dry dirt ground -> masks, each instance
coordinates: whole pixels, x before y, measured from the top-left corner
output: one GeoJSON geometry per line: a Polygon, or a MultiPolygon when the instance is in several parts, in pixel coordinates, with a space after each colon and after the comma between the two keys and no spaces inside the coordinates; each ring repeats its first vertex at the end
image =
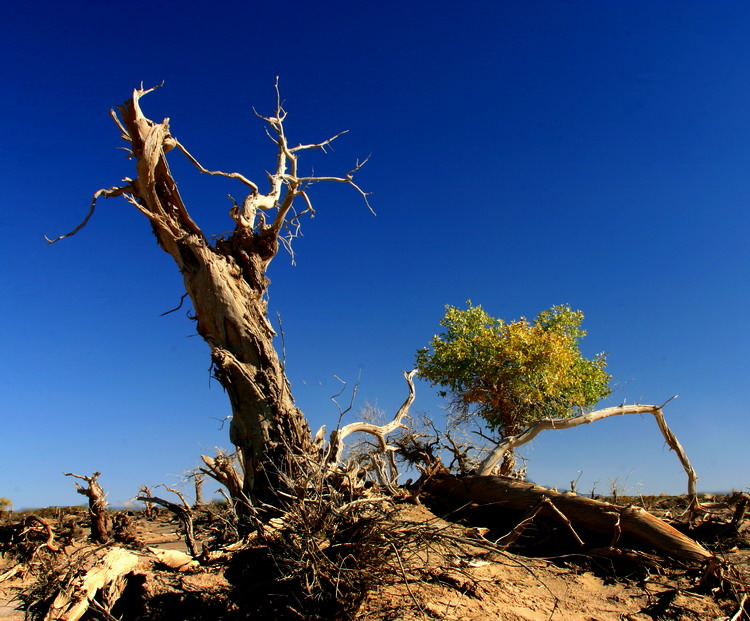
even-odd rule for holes
{"type": "MultiPolygon", "coordinates": [[[[471,514],[450,514],[448,522],[423,506],[404,503],[398,507],[398,519],[405,524],[425,524],[447,535],[414,550],[398,550],[390,575],[367,595],[355,618],[368,620],[455,619],[465,621],[513,620],[544,621],[691,619],[750,620],[750,606],[741,607],[750,575],[750,555],[746,534],[723,542],[715,535],[722,530],[705,528],[704,544],[721,553],[732,581],[701,583],[701,572],[647,556],[649,564],[616,562],[605,558],[592,558],[555,544],[556,530],[542,527],[524,534],[514,552],[500,552],[482,544],[496,533],[478,529],[471,514]]],[[[168,511],[160,510],[154,519],[147,520],[142,513],[131,514],[123,541],[114,545],[129,549],[139,558],[114,616],[90,609],[83,618],[104,620],[157,619],[228,619],[261,618],[244,616],[235,604],[238,592],[226,562],[172,568],[155,560],[156,549],[185,551],[181,526],[168,511]]],[[[0,559],[0,621],[37,618],[20,611],[26,603],[43,610],[67,575],[58,572],[61,564],[79,573],[94,565],[110,548],[88,544],[85,511],[79,508],[72,511],[46,510],[36,513],[52,526],[64,550],[54,553],[40,546],[48,536],[32,524],[37,536],[24,563],[6,547],[0,559]]],[[[650,507],[656,514],[675,512],[680,499],[660,499],[661,506],[650,507]]],[[[255,597],[265,597],[267,587],[260,583],[243,587],[255,597]]],[[[0,522],[0,537],[12,525],[24,517],[0,522]]]]}

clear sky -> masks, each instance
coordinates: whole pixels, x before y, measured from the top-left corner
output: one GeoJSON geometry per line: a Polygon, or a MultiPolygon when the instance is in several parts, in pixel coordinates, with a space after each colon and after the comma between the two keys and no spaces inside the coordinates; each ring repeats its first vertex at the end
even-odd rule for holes
{"type": "MultiPolygon", "coordinates": [[[[166,85],[142,101],[145,114],[158,121],[169,115],[174,135],[208,168],[240,171],[260,183],[274,163],[272,146],[252,111],[273,112],[275,76],[280,76],[292,142],[315,142],[348,128],[331,155],[307,160],[318,174],[340,174],[371,153],[358,181],[372,193],[373,217],[349,187],[317,185],[312,191],[317,210],[295,247],[297,266],[281,254],[271,267],[270,312],[283,318],[288,369],[298,403],[315,427],[338,418],[329,396],[340,388],[333,376],[361,384],[352,419],[367,400],[392,413],[407,394],[400,370],[412,368],[415,349],[428,343],[446,306],[470,299],[494,315],[513,320],[565,302],[586,313],[585,353],[608,352],[615,393],[603,404],[660,403],[678,393],[665,413],[699,475],[699,490],[726,490],[750,485],[748,374],[750,283],[750,5],[746,2],[607,2],[581,1],[230,3],[96,1],[13,3],[4,9],[0,150],[2,314],[0,493],[20,507],[84,502],[62,471],[89,474],[97,469],[113,505],[129,500],[141,484],[175,484],[212,447],[229,445],[218,420],[229,414],[228,400],[209,374],[209,352],[182,311],[162,317],[183,295],[180,275],[168,256],[158,249],[146,220],[122,199],[103,200],[86,230],[49,248],[42,238],[67,232],[83,218],[93,192],[134,173],[107,110],[125,100],[138,83],[166,85]]],[[[544,432],[526,452],[531,479],[563,488],[580,475],[579,488],[606,490],[611,478],[633,493],[683,493],[687,482],[675,456],[667,450],[651,417],[629,416],[563,432],[544,432]]],[[[242,186],[199,175],[172,152],[170,161],[192,215],[209,235],[230,230],[228,194],[242,195],[242,186]]],[[[441,417],[444,407],[433,388],[420,382],[414,411],[441,417]]]]}

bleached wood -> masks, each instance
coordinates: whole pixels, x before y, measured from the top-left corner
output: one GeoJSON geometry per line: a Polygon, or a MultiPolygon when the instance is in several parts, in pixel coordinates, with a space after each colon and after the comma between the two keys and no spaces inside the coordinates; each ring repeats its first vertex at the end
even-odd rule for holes
{"type": "Polygon", "coordinates": [[[85,574],[81,583],[73,588],[61,590],[54,599],[53,603],[45,617],[45,621],[78,621],[88,610],[91,600],[96,596],[97,592],[108,586],[110,587],[110,601],[116,600],[125,584],[120,578],[134,570],[141,558],[131,551],[118,547],[113,547],[107,552],[106,556],[85,574]]]}
{"type": "Polygon", "coordinates": [[[667,444],[677,455],[680,462],[688,477],[688,495],[692,506],[698,506],[696,486],[698,478],[683,448],[673,433],[669,428],[663,415],[662,406],[633,404],[607,408],[566,419],[541,419],[526,429],[522,433],[504,438],[488,455],[481,464],[478,473],[480,475],[490,475],[497,464],[507,452],[531,441],[542,431],[548,429],[567,429],[594,422],[612,416],[634,414],[652,414],[667,444]]]}
{"type": "Polygon", "coordinates": [[[393,420],[386,424],[381,426],[365,422],[357,422],[351,423],[339,429],[335,429],[330,433],[328,455],[325,461],[330,464],[339,463],[344,449],[343,439],[355,433],[366,433],[375,437],[378,441],[380,449],[383,453],[396,451],[396,448],[388,445],[386,436],[399,428],[404,428],[403,422],[415,398],[415,389],[413,379],[417,372],[416,370],[403,373],[409,388],[409,393],[405,401],[397,412],[393,420]]]}

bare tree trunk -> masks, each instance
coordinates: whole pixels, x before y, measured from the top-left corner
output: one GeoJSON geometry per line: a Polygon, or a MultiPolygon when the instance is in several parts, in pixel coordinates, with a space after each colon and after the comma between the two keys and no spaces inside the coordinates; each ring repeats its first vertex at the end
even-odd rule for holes
{"type": "MultiPolygon", "coordinates": [[[[152,518],[153,508],[153,504],[149,502],[144,502],[145,514],[146,518],[150,520],[152,518]]],[[[143,495],[149,497],[153,495],[149,487],[143,484],[139,490],[143,495]]]]}
{"type": "Polygon", "coordinates": [[[591,531],[611,535],[614,546],[620,535],[630,535],[675,558],[693,562],[703,562],[711,560],[714,556],[694,540],[684,535],[666,523],[638,507],[622,507],[572,494],[564,494],[533,484],[497,476],[469,476],[460,478],[452,477],[439,477],[428,486],[428,492],[444,499],[453,499],[465,502],[484,503],[503,508],[525,511],[547,498],[558,511],[550,511],[546,514],[553,519],[560,519],[560,515],[565,516],[574,526],[578,525],[591,531]]]}
{"type": "Polygon", "coordinates": [[[195,494],[195,498],[194,507],[197,508],[204,504],[202,491],[204,479],[205,475],[201,472],[198,471],[193,474],[194,480],[195,494]]]}
{"type": "Polygon", "coordinates": [[[183,274],[186,289],[192,299],[198,321],[197,330],[211,347],[215,376],[226,390],[230,400],[233,416],[230,427],[230,441],[242,450],[245,496],[252,500],[270,501],[279,476],[285,474],[294,476],[298,472],[297,458],[314,453],[307,421],[294,404],[289,385],[273,344],[274,332],[266,316],[267,306],[265,295],[268,282],[264,272],[264,260],[272,257],[276,250],[275,243],[265,232],[258,234],[244,230],[244,236],[227,241],[214,248],[201,235],[191,234],[177,241],[169,235],[164,243],[159,230],[154,227],[162,246],[174,245],[174,257],[183,274]]]}
{"type": "Polygon", "coordinates": [[[106,511],[107,506],[105,493],[97,480],[101,473],[95,471],[91,477],[84,476],[71,473],[64,473],[65,476],[69,476],[83,480],[87,482],[88,487],[84,488],[76,482],[74,482],[78,493],[88,497],[89,501],[89,511],[91,526],[91,539],[96,542],[103,544],[109,542],[109,517],[106,511]]]}
{"type": "Polygon", "coordinates": [[[341,177],[299,177],[296,162],[301,151],[319,149],[324,151],[335,137],[320,143],[290,147],[282,125],[287,113],[281,105],[277,84],[277,102],[274,116],[262,117],[277,148],[275,173],[268,174],[270,190],[264,195],[256,184],[240,174],[206,170],[170,133],[168,118],[158,124],[144,117],[139,104],[140,98],[153,90],[135,89],[131,98],[119,107],[120,118],[111,112],[135,160],[137,178],[124,180],[126,185],[96,191],[87,217],[72,231],[48,242],[52,243],[80,231],[93,214],[98,197],[124,197],[149,220],[160,247],[173,258],[181,272],[197,318],[197,330],[210,347],[214,374],[228,394],[232,409],[230,440],[239,450],[244,474],[242,494],[235,497],[240,512],[250,515],[249,502],[274,504],[274,491],[285,477],[296,478],[310,458],[317,454],[306,419],[295,405],[285,373],[273,344],[275,334],[267,317],[266,293],[269,282],[265,272],[283,241],[288,246],[298,233],[302,213],[314,213],[306,188],[317,181],[331,181],[351,185],[366,199],[366,195],[352,180],[360,165],[341,177]],[[176,148],[203,173],[233,178],[250,190],[243,202],[229,209],[236,226],[232,234],[212,245],[188,213],[169,168],[165,154],[176,148]],[[300,214],[293,207],[297,197],[305,202],[300,214]]]}

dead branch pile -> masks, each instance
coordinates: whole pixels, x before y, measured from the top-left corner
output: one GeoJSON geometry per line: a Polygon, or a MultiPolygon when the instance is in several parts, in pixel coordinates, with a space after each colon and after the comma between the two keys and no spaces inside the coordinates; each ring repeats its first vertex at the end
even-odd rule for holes
{"type": "Polygon", "coordinates": [[[227,577],[235,588],[236,604],[254,618],[295,619],[348,619],[354,616],[369,592],[393,574],[392,558],[399,550],[388,543],[394,538],[391,532],[393,505],[390,499],[350,487],[339,487],[334,484],[325,465],[314,464],[305,485],[294,485],[291,480],[286,488],[278,491],[278,516],[257,523],[257,530],[248,540],[246,549],[234,555],[227,577]]]}

